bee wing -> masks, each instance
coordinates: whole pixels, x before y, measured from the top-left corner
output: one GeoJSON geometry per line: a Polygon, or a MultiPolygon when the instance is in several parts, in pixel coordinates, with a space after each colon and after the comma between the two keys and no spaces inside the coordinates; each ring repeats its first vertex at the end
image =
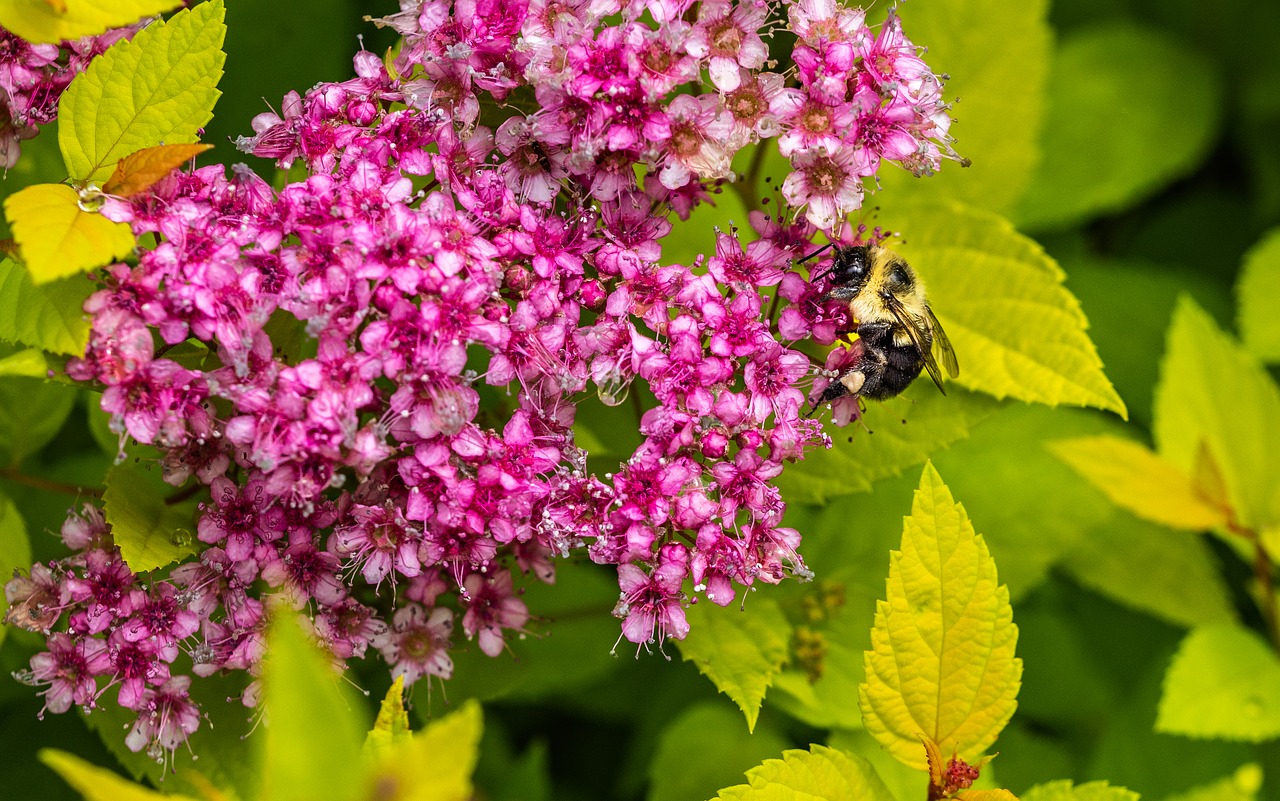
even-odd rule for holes
{"type": "Polygon", "coordinates": [[[944,361],[947,366],[948,373],[953,376],[958,373],[958,367],[950,344],[929,307],[925,305],[925,312],[928,316],[928,321],[908,310],[894,296],[884,295],[885,304],[908,335],[921,357],[924,366],[937,387],[945,395],[942,372],[933,354],[934,347],[939,346],[939,340],[947,340],[942,348],[944,361]],[[924,332],[931,323],[935,328],[932,342],[926,341],[924,332]],[[954,365],[955,373],[951,372],[954,365]]]}
{"type": "Polygon", "coordinates": [[[933,327],[933,348],[950,378],[956,378],[959,374],[959,365],[954,349],[940,322],[926,303],[926,310],[933,327]]]}

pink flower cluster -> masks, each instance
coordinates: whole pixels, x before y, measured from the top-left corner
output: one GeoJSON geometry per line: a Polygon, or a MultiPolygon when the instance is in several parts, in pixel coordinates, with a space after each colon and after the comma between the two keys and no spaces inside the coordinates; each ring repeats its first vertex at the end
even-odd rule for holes
{"type": "Polygon", "coordinates": [[[47,124],[56,118],[59,99],[74,77],[85,69],[89,62],[119,40],[130,38],[143,25],[139,24],[112,30],[99,36],[83,38],[58,44],[32,44],[4,28],[0,28],[0,170],[7,170],[15,165],[20,154],[20,142],[38,134],[38,126],[47,124]]]}
{"type": "Polygon", "coordinates": [[[213,166],[172,175],[140,197],[108,200],[103,212],[158,244],[102,271],[103,288],[85,304],[94,321],[88,351],[67,372],[104,389],[102,403],[121,435],[157,449],[166,481],[201,493],[196,558],[161,575],[135,576],[122,560],[100,511],[70,517],[62,535],[74,554],[7,585],[14,622],[52,635],[23,678],[42,687],[49,711],[93,705],[108,687],[119,687],[118,703],[140,714],[129,745],[171,752],[200,722],[173,660],[185,650],[197,675],[259,669],[265,593],[281,595],[309,614],[315,636],[340,661],[377,651],[406,680],[449,676],[459,633],[492,657],[531,617],[518,591],[528,580],[554,582],[554,559],[581,554],[618,570],[622,635],[638,647],[688,633],[684,607],[700,597],[724,606],[753,584],[808,576],[773,478],[829,438],[804,408],[815,370],[795,341],[833,342],[846,319],[792,264],[810,251],[815,225],[831,229],[860,204],[862,184],[886,158],[926,173],[948,149],[938,86],[892,17],[873,36],[860,13],[820,0],[789,5],[796,67],[773,72],[766,41],[784,22],[767,2],[652,0],[402,0],[402,12],[386,20],[405,40],[393,65],[363,51],[355,59],[356,78],[287,96],[280,111],[259,115],[240,147],[306,175],[276,191],[246,168],[213,166]],[[808,221],[751,214],[755,242],[720,231],[715,253],[692,264],[663,264],[661,238],[723,179],[736,150],[773,135],[796,167],[782,194],[808,221]],[[582,404],[617,406],[633,400],[641,444],[619,462],[585,451],[574,423],[582,404]]]}

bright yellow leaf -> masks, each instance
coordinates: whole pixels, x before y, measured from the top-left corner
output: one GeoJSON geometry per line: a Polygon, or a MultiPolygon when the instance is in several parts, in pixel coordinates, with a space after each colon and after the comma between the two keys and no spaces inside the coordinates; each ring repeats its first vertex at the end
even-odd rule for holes
{"type": "Polygon", "coordinates": [[[457,711],[432,723],[425,729],[376,752],[378,761],[371,782],[381,798],[392,798],[396,801],[469,801],[473,796],[471,777],[477,760],[479,743],[482,732],[482,715],[479,703],[470,699],[457,711]]]}
{"type": "Polygon", "coordinates": [[[88,801],[192,801],[189,796],[164,794],[127,780],[110,770],[90,763],[72,754],[54,749],[44,749],[39,752],[39,759],[56,773],[88,801]]]}
{"type": "Polygon", "coordinates": [[[35,285],[79,273],[121,258],[130,253],[136,241],[128,224],[114,222],[95,212],[83,210],[75,189],[62,184],[40,184],[27,187],[11,195],[4,203],[5,214],[10,223],[23,260],[35,285]]]}
{"type": "Polygon", "coordinates": [[[364,753],[382,753],[394,744],[407,740],[411,737],[410,723],[404,704],[404,676],[398,676],[382,701],[374,726],[369,732],[364,743],[364,753]]]}
{"type": "Polygon", "coordinates": [[[0,25],[31,42],[52,43],[100,34],[110,29],[134,23],[143,18],[171,10],[181,5],[181,0],[0,0],[0,25]]]}
{"type": "Polygon", "coordinates": [[[1139,443],[1109,434],[1057,441],[1049,446],[1058,457],[1117,505],[1147,520],[1174,528],[1195,531],[1214,529],[1227,523],[1225,511],[1210,504],[1193,486],[1189,477],[1180,469],[1139,443]]]}
{"type": "Polygon", "coordinates": [[[107,194],[127,197],[146,191],[176,168],[186,163],[200,153],[213,149],[211,144],[185,144],[161,145],[142,149],[120,160],[117,164],[114,172],[104,185],[102,190],[107,194]]]}
{"type": "Polygon", "coordinates": [[[814,744],[809,751],[791,750],[783,752],[781,759],[770,759],[746,773],[747,783],[722,789],[716,798],[720,801],[798,801],[802,799],[823,799],[827,801],[892,801],[893,795],[870,763],[862,757],[814,744]]]}
{"type": "Polygon", "coordinates": [[[1022,661],[1014,656],[1017,637],[1007,587],[998,583],[996,566],[982,537],[977,535],[963,507],[957,504],[936,470],[927,463],[914,499],[912,513],[905,521],[901,550],[892,552],[886,599],[877,603],[871,650],[865,653],[866,681],[859,687],[859,701],[866,730],[899,761],[923,771],[928,767],[920,736],[931,738],[943,753],[955,753],[971,763],[991,744],[1014,712],[1022,669],[1022,661]]]}

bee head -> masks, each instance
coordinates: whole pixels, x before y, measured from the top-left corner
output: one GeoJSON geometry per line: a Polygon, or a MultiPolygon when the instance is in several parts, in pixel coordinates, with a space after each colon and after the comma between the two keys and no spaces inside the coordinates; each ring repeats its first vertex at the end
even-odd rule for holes
{"type": "Polygon", "coordinates": [[[831,269],[826,274],[836,287],[827,295],[828,298],[849,299],[858,294],[866,280],[870,271],[869,250],[867,246],[836,247],[831,269]]]}

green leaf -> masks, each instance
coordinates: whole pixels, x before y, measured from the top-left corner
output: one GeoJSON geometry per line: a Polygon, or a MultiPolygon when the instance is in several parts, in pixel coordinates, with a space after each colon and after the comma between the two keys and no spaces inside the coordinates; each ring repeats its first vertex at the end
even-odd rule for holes
{"type": "Polygon", "coordinates": [[[82,308],[85,301],[95,288],[92,282],[78,276],[35,286],[27,270],[12,260],[4,259],[0,261],[0,339],[69,356],[83,356],[88,341],[90,324],[82,308]]]}
{"type": "Polygon", "coordinates": [[[702,673],[737,704],[746,717],[748,730],[753,730],[765,695],[775,676],[787,659],[791,633],[790,624],[775,601],[765,598],[754,598],[745,608],[716,606],[708,602],[698,604],[687,610],[690,626],[689,635],[678,644],[683,658],[694,662],[702,673]]]}
{"type": "MultiPolygon", "coordinates": [[[[1090,334],[1106,367],[1107,375],[1126,404],[1131,420],[1141,422],[1149,431],[1153,418],[1153,391],[1158,378],[1159,356],[1164,351],[1166,330],[1179,296],[1184,292],[1193,295],[1219,320],[1231,319],[1235,303],[1219,279],[1201,267],[1185,268],[1166,263],[1151,264],[1113,259],[1072,256],[1063,258],[1062,265],[1067,274],[1067,286],[1079,299],[1090,323],[1090,334]]],[[[1180,223],[1179,230],[1187,228],[1188,224],[1180,223]]]]}
{"type": "Polygon", "coordinates": [[[789,466],[775,481],[789,502],[822,503],[839,495],[870,491],[874,481],[900,474],[906,469],[922,463],[932,454],[968,436],[971,428],[999,409],[999,403],[981,394],[953,390],[943,397],[929,380],[918,381],[904,393],[902,401],[893,400],[868,405],[861,423],[871,432],[850,424],[844,437],[833,433],[833,448],[809,453],[804,460],[789,466]]]}
{"type": "Polygon", "coordinates": [[[1052,42],[1046,18],[1046,0],[951,0],[947,2],[909,5],[900,10],[905,34],[917,45],[928,47],[927,61],[934,71],[951,75],[944,92],[948,100],[959,99],[953,111],[956,121],[951,130],[959,153],[973,162],[967,169],[946,161],[937,175],[920,180],[903,170],[888,165],[878,176],[885,190],[875,200],[884,205],[890,218],[899,200],[927,197],[956,199],[995,212],[1007,212],[1025,189],[1040,158],[1039,140],[1046,109],[1045,94],[1052,42]]]}
{"type": "Polygon", "coordinates": [[[193,801],[189,796],[164,794],[127,780],[110,770],[92,764],[72,754],[54,749],[44,749],[39,752],[40,760],[59,775],[88,801],[159,801],[164,798],[173,801],[193,801]]]}
{"type": "Polygon", "coordinates": [[[1044,444],[1058,437],[1124,430],[1117,419],[1083,410],[1021,405],[1011,405],[976,429],[971,438],[933,458],[935,467],[949,477],[948,485],[953,495],[964,498],[966,509],[972,517],[983,521],[983,537],[997,562],[1012,599],[1017,601],[1043,582],[1053,566],[1091,532],[1095,531],[1115,514],[1115,506],[1049,453],[1044,444]]]}
{"type": "Polygon", "coordinates": [[[108,472],[104,497],[105,516],[112,529],[113,538],[129,568],[136,573],[153,570],[179,560],[194,552],[191,509],[185,506],[173,506],[165,504],[165,494],[174,490],[159,479],[159,468],[151,470],[132,461],[112,467],[108,472]]]}
{"type": "Polygon", "coordinates": [[[404,676],[398,676],[382,701],[374,726],[369,732],[365,740],[364,749],[366,754],[383,752],[393,745],[406,740],[411,736],[410,722],[404,703],[404,676]]]}
{"type": "MultiPolygon", "coordinates": [[[[521,597],[529,607],[546,619],[554,635],[511,638],[508,644],[513,656],[494,659],[475,648],[453,652],[454,674],[447,685],[450,703],[472,697],[482,700],[497,698],[537,699],[577,690],[618,669],[618,660],[600,643],[611,643],[618,637],[618,621],[609,614],[619,598],[616,573],[588,562],[577,564],[560,561],[555,566],[555,585],[531,582],[521,597]]],[[[426,680],[414,685],[415,698],[422,709],[435,709],[426,680]]]]}
{"type": "Polygon", "coordinates": [[[712,798],[718,789],[739,779],[747,769],[783,751],[789,745],[786,739],[764,727],[753,733],[748,733],[735,713],[722,703],[702,702],[687,709],[663,729],[657,740],[656,750],[648,766],[649,790],[645,801],[683,801],[712,798]],[[690,754],[698,754],[698,759],[690,760],[690,754]],[[715,736],[708,738],[708,732],[716,732],[715,736]]]}
{"type": "Polygon", "coordinates": [[[135,243],[129,224],[112,221],[95,212],[84,209],[75,190],[63,184],[40,184],[20,190],[4,201],[4,210],[32,282],[37,285],[74,275],[121,258],[131,253],[135,243]]]}
{"type": "MultiPolygon", "coordinates": [[[[24,377],[0,377],[0,465],[15,465],[45,447],[61,429],[73,407],[76,393],[71,387],[39,379],[24,377]]],[[[8,353],[6,349],[0,349],[0,354],[8,353]]]]}
{"type": "Polygon", "coordinates": [[[262,797],[278,801],[313,801],[318,798],[339,801],[357,798],[365,775],[361,753],[361,707],[333,670],[331,659],[317,648],[301,628],[294,613],[282,604],[273,608],[262,680],[267,726],[260,735],[263,771],[262,797]]]}
{"type": "Polygon", "coordinates": [[[152,146],[195,143],[200,129],[211,119],[225,56],[221,48],[225,34],[224,11],[222,0],[214,0],[180,11],[166,22],[151,25],[126,42],[121,42],[93,61],[70,85],[59,101],[59,140],[69,175],[78,181],[101,183],[111,175],[118,161],[135,152],[152,146]]]}
{"type": "Polygon", "coordinates": [[[1019,226],[1034,229],[1061,228],[1095,216],[1123,209],[1190,171],[1203,157],[1216,136],[1220,116],[1221,94],[1214,66],[1188,45],[1158,31],[1118,22],[1070,34],[1060,45],[1049,77],[1049,105],[1042,142],[1043,159],[1014,216],[1019,226]]]}
{"type": "Polygon", "coordinates": [[[876,603],[884,594],[885,554],[901,543],[902,511],[908,507],[917,482],[913,476],[880,481],[874,493],[842,496],[819,508],[789,503],[783,524],[804,533],[803,553],[807,564],[820,579],[804,584],[786,582],[774,589],[783,596],[784,607],[818,608],[824,610],[822,621],[805,620],[808,629],[825,640],[826,649],[817,665],[822,673],[816,680],[799,665],[779,672],[769,693],[769,706],[781,708],[792,716],[818,728],[861,728],[862,720],[857,705],[851,702],[864,678],[864,651],[871,646],[870,634],[876,603]],[[827,600],[835,592],[844,602],[833,609],[827,600]]]}
{"type": "MultiPolygon", "coordinates": [[[[399,801],[469,801],[473,796],[471,777],[475,768],[482,731],[482,712],[478,702],[471,700],[466,702],[455,712],[432,723],[423,731],[389,749],[380,759],[368,786],[379,788],[396,788],[400,794],[393,796],[399,801]]],[[[323,792],[314,797],[328,799],[336,796],[323,792]]]]}
{"type": "Polygon", "coordinates": [[[1093,406],[1126,415],[1125,406],[1104,374],[1095,347],[1085,332],[1088,324],[1077,300],[1061,285],[1065,274],[1037,243],[1017,233],[1005,219],[953,203],[914,205],[901,211],[905,241],[892,245],[923,275],[932,307],[954,345],[960,364],[958,384],[994,395],[1053,405],[1093,406]]]}
{"type": "Polygon", "coordinates": [[[1258,360],[1225,335],[1191,299],[1182,297],[1175,311],[1155,398],[1154,440],[1161,456],[1194,478],[1209,460],[1225,485],[1226,499],[1240,524],[1255,529],[1280,521],[1280,483],[1273,478],[1280,473],[1280,392],[1258,360]]]}
{"type": "Polygon", "coordinates": [[[925,771],[928,767],[920,734],[934,740],[944,754],[954,752],[971,763],[992,743],[1014,712],[1023,664],[1014,655],[1017,637],[1007,588],[998,584],[996,566],[984,543],[931,464],[926,464],[910,515],[905,521],[901,550],[891,552],[886,601],[878,602],[871,650],[866,653],[866,681],[859,689],[859,703],[867,730],[901,762],[925,771]]]}
{"type": "Polygon", "coordinates": [[[27,40],[36,43],[53,43],[101,34],[110,29],[132,24],[143,18],[169,11],[181,4],[181,0],[0,0],[0,25],[27,40]]]}
{"type": "Polygon", "coordinates": [[[0,377],[10,377],[14,376],[43,379],[49,377],[49,365],[42,350],[33,348],[20,351],[9,356],[0,358],[0,377]]]}
{"type": "Polygon", "coordinates": [[[1231,625],[1215,625],[1195,629],[1184,640],[1168,669],[1154,727],[1160,732],[1196,737],[1258,742],[1280,736],[1280,659],[1261,637],[1251,630],[1231,625]]]}
{"type": "MultiPolygon", "coordinates": [[[[0,494],[0,583],[8,582],[17,570],[26,570],[32,565],[32,556],[26,523],[18,509],[8,497],[0,494]]],[[[7,599],[0,591],[0,621],[3,621],[9,607],[7,599]]],[[[9,626],[0,624],[0,645],[4,640],[9,626]]]]}
{"type": "Polygon", "coordinates": [[[1183,532],[1173,532],[1118,511],[1113,518],[1095,527],[1066,555],[1061,564],[1068,574],[1079,583],[1120,603],[1180,626],[1233,622],[1236,616],[1231,591],[1219,571],[1216,557],[1203,537],[1183,532]]]}
{"type": "Polygon", "coordinates": [[[1280,228],[1270,231],[1246,254],[1237,286],[1239,302],[1239,328],[1245,346],[1260,359],[1270,362],[1280,361],[1280,318],[1275,314],[1274,303],[1280,296],[1280,228]]]}
{"type": "Polygon", "coordinates": [[[716,798],[726,801],[800,801],[820,798],[826,801],[893,801],[893,797],[867,761],[820,745],[812,745],[809,751],[791,750],[783,752],[782,758],[768,760],[747,772],[747,784],[733,786],[720,791],[716,798]]]}
{"type": "Polygon", "coordinates": [[[1193,788],[1182,793],[1166,797],[1163,801],[1254,801],[1262,786],[1263,778],[1263,771],[1257,763],[1247,763],[1239,768],[1234,774],[1207,785],[1193,788]]]}
{"type": "Polygon", "coordinates": [[[1188,475],[1139,443],[1116,436],[1098,435],[1054,442],[1049,447],[1056,455],[1117,505],[1144,519],[1173,528],[1194,531],[1210,530],[1226,524],[1227,518],[1224,510],[1214,506],[1195,489],[1188,475]]]}
{"type": "Polygon", "coordinates": [[[1102,780],[1075,785],[1069,780],[1057,780],[1032,787],[1020,796],[1021,801],[1139,801],[1139,794],[1121,787],[1114,787],[1102,780]]]}

